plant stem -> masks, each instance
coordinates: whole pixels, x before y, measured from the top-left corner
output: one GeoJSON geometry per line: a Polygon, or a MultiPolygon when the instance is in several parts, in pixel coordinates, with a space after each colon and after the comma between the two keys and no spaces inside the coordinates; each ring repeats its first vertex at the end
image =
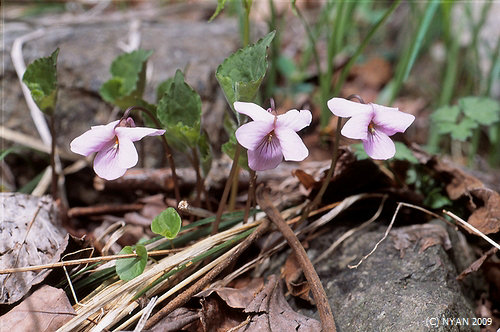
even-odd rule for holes
{"type": "Polygon", "coordinates": [[[333,178],[336,165],[338,158],[339,145],[340,137],[340,132],[342,124],[342,118],[338,117],[334,144],[333,149],[333,156],[331,162],[330,168],[325,179],[324,180],[320,189],[314,199],[310,205],[309,211],[313,209],[320,203],[323,196],[329,184],[331,179],[333,178]]]}
{"type": "Polygon", "coordinates": [[[247,223],[249,215],[250,208],[253,202],[255,202],[255,198],[256,178],[256,173],[254,170],[250,170],[249,173],[250,179],[248,193],[247,201],[246,203],[243,224],[247,223]]]}
{"type": "Polygon", "coordinates": [[[241,146],[237,143],[235,150],[233,161],[229,176],[226,182],[224,189],[216,215],[216,219],[213,225],[212,232],[212,236],[218,232],[218,229],[224,209],[226,205],[227,200],[231,186],[232,180],[235,175],[238,164],[239,156],[241,152],[241,146]]]}
{"type": "Polygon", "coordinates": [[[238,193],[238,189],[239,175],[241,170],[238,164],[236,167],[235,176],[233,176],[233,177],[231,185],[231,189],[229,197],[228,208],[229,211],[233,211],[235,209],[237,193],[238,193]]]}
{"type": "Polygon", "coordinates": [[[203,180],[201,176],[200,169],[200,165],[198,156],[197,152],[195,148],[192,148],[193,162],[193,166],[195,170],[196,176],[196,191],[197,189],[196,198],[196,206],[201,207],[201,195],[203,191],[203,180]]]}
{"type": "Polygon", "coordinates": [[[245,47],[249,45],[250,35],[250,18],[249,20],[250,11],[252,3],[252,0],[242,0],[244,9],[245,9],[244,17],[243,34],[243,47],[245,47]]]}
{"type": "Polygon", "coordinates": [[[303,272],[310,286],[321,319],[323,331],[335,332],[336,328],[334,319],[331,308],[329,304],[327,295],[315,270],[303,247],[293,231],[283,218],[277,209],[271,202],[267,193],[261,186],[257,191],[257,202],[284,237],[294,253],[303,272]]]}
{"type": "Polygon", "coordinates": [[[50,116],[50,125],[51,141],[51,145],[50,162],[52,174],[51,183],[51,191],[54,201],[57,200],[58,196],[58,175],[55,166],[56,143],[55,117],[53,113],[50,116]]]}
{"type": "MultiPolygon", "coordinates": [[[[164,135],[161,135],[161,137],[166,154],[172,174],[172,178],[174,186],[174,192],[177,204],[181,201],[181,199],[175,165],[171,149],[164,135]]],[[[124,114],[125,117],[130,111],[134,110],[138,110],[143,112],[148,115],[148,116],[155,124],[158,128],[162,128],[162,126],[154,114],[149,110],[143,107],[137,106],[132,106],[127,108],[124,114]]]]}

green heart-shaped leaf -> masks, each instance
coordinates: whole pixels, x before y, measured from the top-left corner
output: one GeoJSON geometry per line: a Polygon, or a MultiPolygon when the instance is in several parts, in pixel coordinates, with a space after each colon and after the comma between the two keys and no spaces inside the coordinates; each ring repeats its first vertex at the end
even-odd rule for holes
{"type": "Polygon", "coordinates": [[[53,114],[57,99],[57,60],[59,49],[57,49],[48,57],[39,58],[28,66],[23,76],[23,81],[28,87],[35,102],[41,111],[47,114],[53,114]]]}
{"type": "MultiPolygon", "coordinates": [[[[264,78],[267,68],[266,51],[275,36],[275,31],[272,31],[253,45],[251,45],[237,51],[224,60],[222,64],[217,68],[216,77],[232,110],[234,111],[233,104],[237,101],[242,101],[249,102],[253,101],[264,78]]],[[[240,116],[237,112],[236,115],[239,123],[243,122],[240,116]]]]}
{"type": "Polygon", "coordinates": [[[121,280],[129,281],[140,275],[144,271],[147,261],[148,256],[146,248],[142,245],[136,245],[135,248],[127,246],[122,249],[119,254],[131,254],[136,253],[139,257],[127,258],[122,258],[117,260],[115,269],[117,274],[121,280]]]}
{"type": "Polygon", "coordinates": [[[112,78],[103,84],[99,90],[103,99],[122,108],[126,108],[132,105],[136,104],[136,100],[141,99],[145,88],[145,77],[147,61],[153,52],[140,49],[135,51],[118,56],[111,65],[111,70],[112,78]]]}
{"type": "Polygon", "coordinates": [[[155,233],[163,236],[169,239],[172,239],[176,237],[181,227],[182,222],[180,216],[174,208],[169,207],[165,210],[161,212],[158,216],[155,217],[151,225],[151,230],[155,233]]]}

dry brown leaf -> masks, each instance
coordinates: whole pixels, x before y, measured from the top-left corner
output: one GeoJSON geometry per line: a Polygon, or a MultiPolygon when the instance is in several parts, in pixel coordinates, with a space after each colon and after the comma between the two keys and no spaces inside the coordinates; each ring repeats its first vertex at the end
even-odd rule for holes
{"type": "Polygon", "coordinates": [[[467,275],[471,273],[479,270],[479,269],[486,260],[487,259],[491,256],[495,254],[498,250],[495,246],[481,256],[480,258],[473,262],[470,266],[460,273],[460,275],[455,279],[460,280],[464,279],[467,275]]]}
{"type": "Polygon", "coordinates": [[[358,84],[364,87],[370,87],[376,89],[378,89],[392,78],[392,68],[389,62],[382,58],[378,57],[375,57],[362,64],[353,66],[350,74],[355,76],[355,80],[360,82],[358,84]]]}
{"type": "Polygon", "coordinates": [[[203,328],[208,331],[219,331],[220,325],[231,329],[241,324],[243,325],[235,330],[239,332],[247,331],[297,331],[301,332],[312,331],[320,331],[321,325],[319,321],[294,312],[288,304],[283,294],[281,282],[277,276],[273,275],[268,277],[266,284],[259,278],[251,280],[247,285],[239,289],[227,287],[208,289],[196,295],[204,298],[201,323],[203,328]],[[245,324],[241,323],[249,316],[249,322],[245,324]],[[219,297],[209,296],[215,292],[219,297]],[[243,312],[237,309],[244,309],[243,312]]]}
{"type": "MultiPolygon", "coordinates": [[[[1,193],[0,197],[2,214],[0,222],[0,269],[29,266],[52,263],[59,261],[61,254],[66,248],[68,241],[68,236],[60,224],[57,208],[52,199],[48,196],[40,197],[17,193],[1,193]],[[27,229],[32,222],[31,229],[27,229]]],[[[37,271],[0,275],[0,303],[10,304],[19,300],[35,285],[41,282],[49,274],[50,270],[37,271]]]]}
{"type": "Polygon", "coordinates": [[[199,312],[182,307],[173,311],[163,319],[155,325],[151,330],[152,332],[175,331],[180,330],[187,325],[200,318],[199,312]]]}
{"type": "Polygon", "coordinates": [[[50,332],[56,330],[76,315],[75,311],[72,307],[64,291],[47,285],[44,285],[7,313],[0,318],[1,321],[0,326],[2,331],[43,331],[50,332]]]}
{"type": "Polygon", "coordinates": [[[406,249],[418,242],[420,248],[418,253],[421,253],[433,245],[441,245],[445,250],[449,250],[451,247],[451,242],[446,229],[439,225],[435,224],[418,224],[415,225],[394,229],[391,234],[395,248],[400,251],[401,258],[403,258],[406,249]]]}
{"type": "Polygon", "coordinates": [[[316,182],[313,176],[310,175],[304,171],[300,169],[297,169],[292,171],[292,175],[298,178],[300,182],[306,189],[310,189],[311,188],[315,185],[316,182]]]}
{"type": "Polygon", "coordinates": [[[281,271],[281,275],[285,282],[287,288],[291,295],[302,298],[312,304],[315,303],[310,295],[310,286],[308,282],[304,280],[302,271],[294,253],[291,253],[288,257],[281,271]]]}
{"type": "Polygon", "coordinates": [[[321,330],[321,325],[319,321],[302,315],[296,312],[290,307],[283,294],[281,284],[277,276],[270,275],[266,284],[262,290],[249,305],[244,312],[254,314],[247,325],[237,330],[238,332],[249,331],[294,331],[303,332],[308,331],[315,332],[321,330]]]}
{"type": "MultiPolygon", "coordinates": [[[[484,234],[492,234],[500,231],[500,194],[488,188],[479,180],[475,177],[448,163],[428,154],[415,144],[412,144],[411,148],[419,161],[431,169],[437,172],[442,181],[446,184],[446,190],[449,197],[453,200],[463,198],[467,198],[467,207],[471,213],[467,221],[484,234]]],[[[466,228],[467,231],[474,235],[472,231],[466,228]]]]}

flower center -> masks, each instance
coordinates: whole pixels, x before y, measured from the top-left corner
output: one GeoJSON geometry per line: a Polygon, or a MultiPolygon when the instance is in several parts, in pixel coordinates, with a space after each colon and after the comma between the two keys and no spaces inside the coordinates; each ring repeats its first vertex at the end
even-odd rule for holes
{"type": "Polygon", "coordinates": [[[268,144],[271,143],[274,135],[274,130],[270,132],[267,136],[267,142],[268,144]]]}
{"type": "Polygon", "coordinates": [[[117,149],[119,145],[119,141],[117,136],[115,136],[115,144],[113,146],[114,149],[117,149]]]}
{"type": "Polygon", "coordinates": [[[375,129],[375,124],[371,121],[369,125],[368,124],[368,129],[371,134],[374,134],[376,130],[375,129]]]}

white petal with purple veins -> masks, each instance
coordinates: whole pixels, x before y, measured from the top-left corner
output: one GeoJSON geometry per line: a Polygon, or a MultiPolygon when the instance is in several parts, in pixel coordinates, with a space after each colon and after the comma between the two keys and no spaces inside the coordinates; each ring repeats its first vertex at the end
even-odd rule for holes
{"type": "Polygon", "coordinates": [[[108,145],[98,152],[94,160],[94,170],[98,176],[107,180],[113,180],[122,176],[125,172],[127,168],[122,167],[119,163],[119,157],[117,159],[118,149],[114,142],[110,142],[108,145]]]}
{"type": "Polygon", "coordinates": [[[274,135],[269,141],[267,137],[262,140],[260,145],[254,150],[248,150],[248,157],[249,167],[255,171],[259,171],[276,168],[280,164],[283,159],[283,155],[279,140],[274,135]]]}
{"type": "Polygon", "coordinates": [[[366,152],[372,159],[384,160],[392,158],[395,154],[396,150],[395,145],[391,139],[384,133],[376,130],[373,134],[370,133],[367,140],[363,140],[363,145],[366,152]]]}
{"type": "Polygon", "coordinates": [[[264,122],[260,121],[253,121],[243,125],[236,130],[235,134],[238,142],[244,147],[249,150],[255,150],[266,136],[268,134],[273,130],[273,123],[264,122]]]}

